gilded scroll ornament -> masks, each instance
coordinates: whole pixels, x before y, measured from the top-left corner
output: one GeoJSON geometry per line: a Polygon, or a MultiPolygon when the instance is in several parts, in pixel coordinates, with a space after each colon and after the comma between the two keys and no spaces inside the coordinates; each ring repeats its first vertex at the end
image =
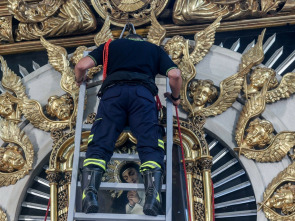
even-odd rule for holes
{"type": "Polygon", "coordinates": [[[288,0],[260,0],[262,1],[254,0],[220,0],[216,1],[210,0],[205,1],[201,0],[187,0],[189,1],[176,0],[173,11],[173,19],[174,23],[179,24],[203,23],[212,21],[221,16],[223,20],[234,20],[248,18],[252,18],[267,17],[268,15],[272,15],[284,10],[283,6],[288,0]]]}
{"type": "Polygon", "coordinates": [[[96,11],[101,17],[105,19],[108,14],[112,24],[123,27],[127,22],[130,22],[137,26],[150,22],[151,11],[154,10],[157,17],[164,9],[168,2],[168,0],[121,0],[123,1],[115,0],[91,0],[91,2],[96,11]]]}
{"type": "Polygon", "coordinates": [[[150,42],[159,46],[165,37],[166,35],[166,29],[160,25],[158,21],[157,20],[154,10],[152,10],[150,19],[151,21],[151,26],[148,33],[147,40],[150,42]]]}
{"type": "Polygon", "coordinates": [[[3,141],[9,144],[5,147],[0,147],[0,186],[7,186],[16,183],[20,179],[27,175],[32,168],[34,153],[33,146],[26,134],[22,131],[20,129],[15,123],[0,118],[0,137],[3,141]]]}
{"type": "Polygon", "coordinates": [[[271,78],[269,83],[267,92],[266,93],[266,103],[272,103],[284,98],[289,98],[294,92],[295,94],[295,73],[289,73],[285,74],[279,83],[275,76],[275,72],[273,69],[264,67],[256,67],[250,77],[250,84],[247,85],[247,90],[244,92],[249,96],[250,96],[256,93],[261,90],[263,86],[265,81],[269,78],[271,78]]]}
{"type": "Polygon", "coordinates": [[[295,172],[295,163],[293,163],[284,170],[277,175],[267,187],[263,195],[263,201],[260,208],[262,208],[264,212],[266,217],[271,221],[285,221],[294,220],[295,218],[295,187],[294,183],[295,181],[294,176],[295,178],[294,170],[295,172]]]}
{"type": "Polygon", "coordinates": [[[0,210],[0,220],[3,221],[7,221],[7,216],[5,212],[1,209],[0,210]]]}
{"type": "Polygon", "coordinates": [[[13,43],[14,39],[13,41],[12,26],[12,16],[7,16],[3,17],[0,17],[0,43],[1,41],[13,43]]]}
{"type": "Polygon", "coordinates": [[[96,29],[96,20],[90,9],[84,1],[74,0],[69,0],[65,1],[59,0],[50,0],[48,1],[44,0],[38,3],[31,3],[21,0],[9,0],[9,7],[10,11],[14,16],[20,22],[16,31],[16,41],[38,39],[41,37],[39,36],[49,37],[62,36],[80,33],[87,33],[96,29]]]}

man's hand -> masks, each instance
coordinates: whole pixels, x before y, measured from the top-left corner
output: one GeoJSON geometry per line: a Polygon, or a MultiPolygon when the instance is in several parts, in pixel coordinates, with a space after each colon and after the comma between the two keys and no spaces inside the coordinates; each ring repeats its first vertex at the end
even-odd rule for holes
{"type": "Polygon", "coordinates": [[[171,96],[171,93],[170,92],[166,92],[165,94],[164,92],[164,97],[168,98],[173,104],[174,106],[178,106],[180,103],[180,99],[176,100],[173,100],[171,96]]]}
{"type": "Polygon", "coordinates": [[[76,84],[79,88],[80,86],[84,81],[88,82],[89,80],[88,76],[86,74],[85,76],[79,79],[76,77],[75,78],[76,84]]]}
{"type": "Polygon", "coordinates": [[[127,193],[127,197],[129,201],[129,203],[131,206],[135,206],[136,203],[138,203],[140,199],[138,193],[135,191],[130,191],[127,193]]]}

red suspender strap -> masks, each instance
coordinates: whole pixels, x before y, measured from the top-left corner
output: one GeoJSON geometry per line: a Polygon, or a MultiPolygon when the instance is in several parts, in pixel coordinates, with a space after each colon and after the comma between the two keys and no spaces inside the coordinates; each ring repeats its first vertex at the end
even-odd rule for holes
{"type": "Polygon", "coordinates": [[[112,39],[109,39],[105,44],[103,51],[103,82],[106,79],[107,73],[108,57],[109,49],[109,44],[111,43],[112,39]]]}

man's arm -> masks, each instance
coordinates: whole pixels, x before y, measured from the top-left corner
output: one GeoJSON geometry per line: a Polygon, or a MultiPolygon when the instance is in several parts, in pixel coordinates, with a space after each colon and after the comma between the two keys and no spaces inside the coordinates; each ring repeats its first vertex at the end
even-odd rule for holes
{"type": "Polygon", "coordinates": [[[181,87],[182,85],[182,81],[181,72],[179,69],[175,68],[173,69],[171,69],[168,73],[169,82],[172,93],[165,92],[167,93],[163,94],[170,99],[175,106],[178,106],[180,103],[180,98],[179,100],[181,87]]]}
{"type": "Polygon", "coordinates": [[[78,86],[80,86],[85,79],[86,81],[86,70],[90,68],[95,67],[95,62],[89,57],[87,56],[83,58],[76,64],[74,71],[75,69],[75,79],[78,86]]]}

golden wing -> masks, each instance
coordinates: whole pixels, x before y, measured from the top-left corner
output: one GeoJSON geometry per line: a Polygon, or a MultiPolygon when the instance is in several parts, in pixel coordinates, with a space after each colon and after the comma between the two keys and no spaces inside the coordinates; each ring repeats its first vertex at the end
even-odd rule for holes
{"type": "MultiPolygon", "coordinates": [[[[258,162],[274,162],[282,160],[287,154],[294,145],[295,147],[295,132],[291,132],[286,131],[282,132],[281,132],[275,136],[272,140],[270,145],[265,149],[261,150],[250,149],[246,148],[241,148],[240,152],[242,154],[247,158],[256,160],[258,162]]],[[[234,148],[239,150],[240,148],[234,148]]]]}
{"type": "Polygon", "coordinates": [[[242,88],[244,80],[244,76],[249,72],[252,66],[253,65],[249,65],[249,66],[245,68],[241,71],[227,78],[220,83],[220,94],[218,98],[213,104],[209,106],[196,111],[195,115],[199,115],[201,114],[207,117],[211,116],[215,116],[222,113],[232,106],[232,105],[236,100],[242,88]]]}
{"type": "Polygon", "coordinates": [[[180,93],[181,101],[182,108],[186,111],[190,113],[193,113],[193,109],[187,97],[187,91],[188,83],[194,78],[196,74],[196,70],[194,65],[191,60],[189,56],[188,43],[188,41],[186,41],[185,46],[183,52],[184,55],[181,61],[178,65],[178,67],[181,71],[182,80],[182,84],[180,93]]]}
{"type": "Polygon", "coordinates": [[[113,40],[114,38],[110,28],[110,23],[111,25],[110,19],[108,14],[105,19],[105,21],[103,26],[99,32],[95,35],[94,40],[95,43],[97,47],[102,44],[106,42],[110,39],[112,39],[113,40]]]}
{"type": "Polygon", "coordinates": [[[14,92],[19,99],[23,99],[27,98],[26,91],[25,93],[25,88],[22,83],[21,78],[15,74],[12,70],[8,68],[7,63],[1,55],[0,57],[1,65],[3,74],[2,81],[1,81],[4,88],[13,92],[14,92]]]}
{"type": "Polygon", "coordinates": [[[27,175],[32,168],[34,153],[33,146],[27,135],[22,131],[20,129],[15,123],[0,118],[0,137],[4,142],[16,144],[16,145],[21,147],[23,150],[25,157],[26,162],[23,167],[19,170],[11,173],[1,173],[0,171],[0,186],[5,186],[9,185],[14,184],[20,179],[27,175]]]}
{"type": "Polygon", "coordinates": [[[190,55],[190,58],[194,65],[198,64],[204,57],[206,55],[213,44],[215,39],[215,34],[217,29],[220,25],[220,20],[221,22],[222,17],[218,17],[212,24],[202,31],[196,33],[194,37],[195,43],[195,47],[193,51],[190,55]]]}
{"type": "Polygon", "coordinates": [[[235,139],[239,147],[240,146],[241,146],[243,140],[245,128],[247,124],[250,119],[259,115],[265,110],[265,96],[267,88],[267,84],[265,84],[262,90],[257,94],[251,97],[246,103],[241,112],[239,119],[237,123],[235,139]]]}
{"type": "Polygon", "coordinates": [[[249,50],[242,56],[241,63],[239,67],[239,70],[243,70],[245,68],[249,65],[252,64],[252,66],[260,64],[263,61],[264,57],[263,44],[263,40],[266,29],[264,29],[261,34],[262,35],[259,35],[257,42],[254,47],[249,50]]]}
{"type": "Polygon", "coordinates": [[[62,72],[67,69],[68,66],[69,68],[69,62],[67,59],[68,55],[66,50],[65,49],[65,48],[52,44],[47,41],[42,37],[40,39],[41,43],[47,50],[49,61],[49,63],[53,66],[55,70],[61,73],[62,72]]]}
{"type": "Polygon", "coordinates": [[[295,73],[289,73],[285,75],[284,75],[279,85],[279,86],[272,90],[266,92],[266,102],[268,103],[272,103],[279,100],[283,98],[289,98],[294,92],[295,94],[295,73]]]}
{"type": "Polygon", "coordinates": [[[147,38],[148,41],[159,46],[165,37],[166,35],[166,29],[159,24],[155,15],[154,10],[152,10],[151,15],[151,19],[150,17],[151,23],[151,28],[150,26],[147,38]]]}

